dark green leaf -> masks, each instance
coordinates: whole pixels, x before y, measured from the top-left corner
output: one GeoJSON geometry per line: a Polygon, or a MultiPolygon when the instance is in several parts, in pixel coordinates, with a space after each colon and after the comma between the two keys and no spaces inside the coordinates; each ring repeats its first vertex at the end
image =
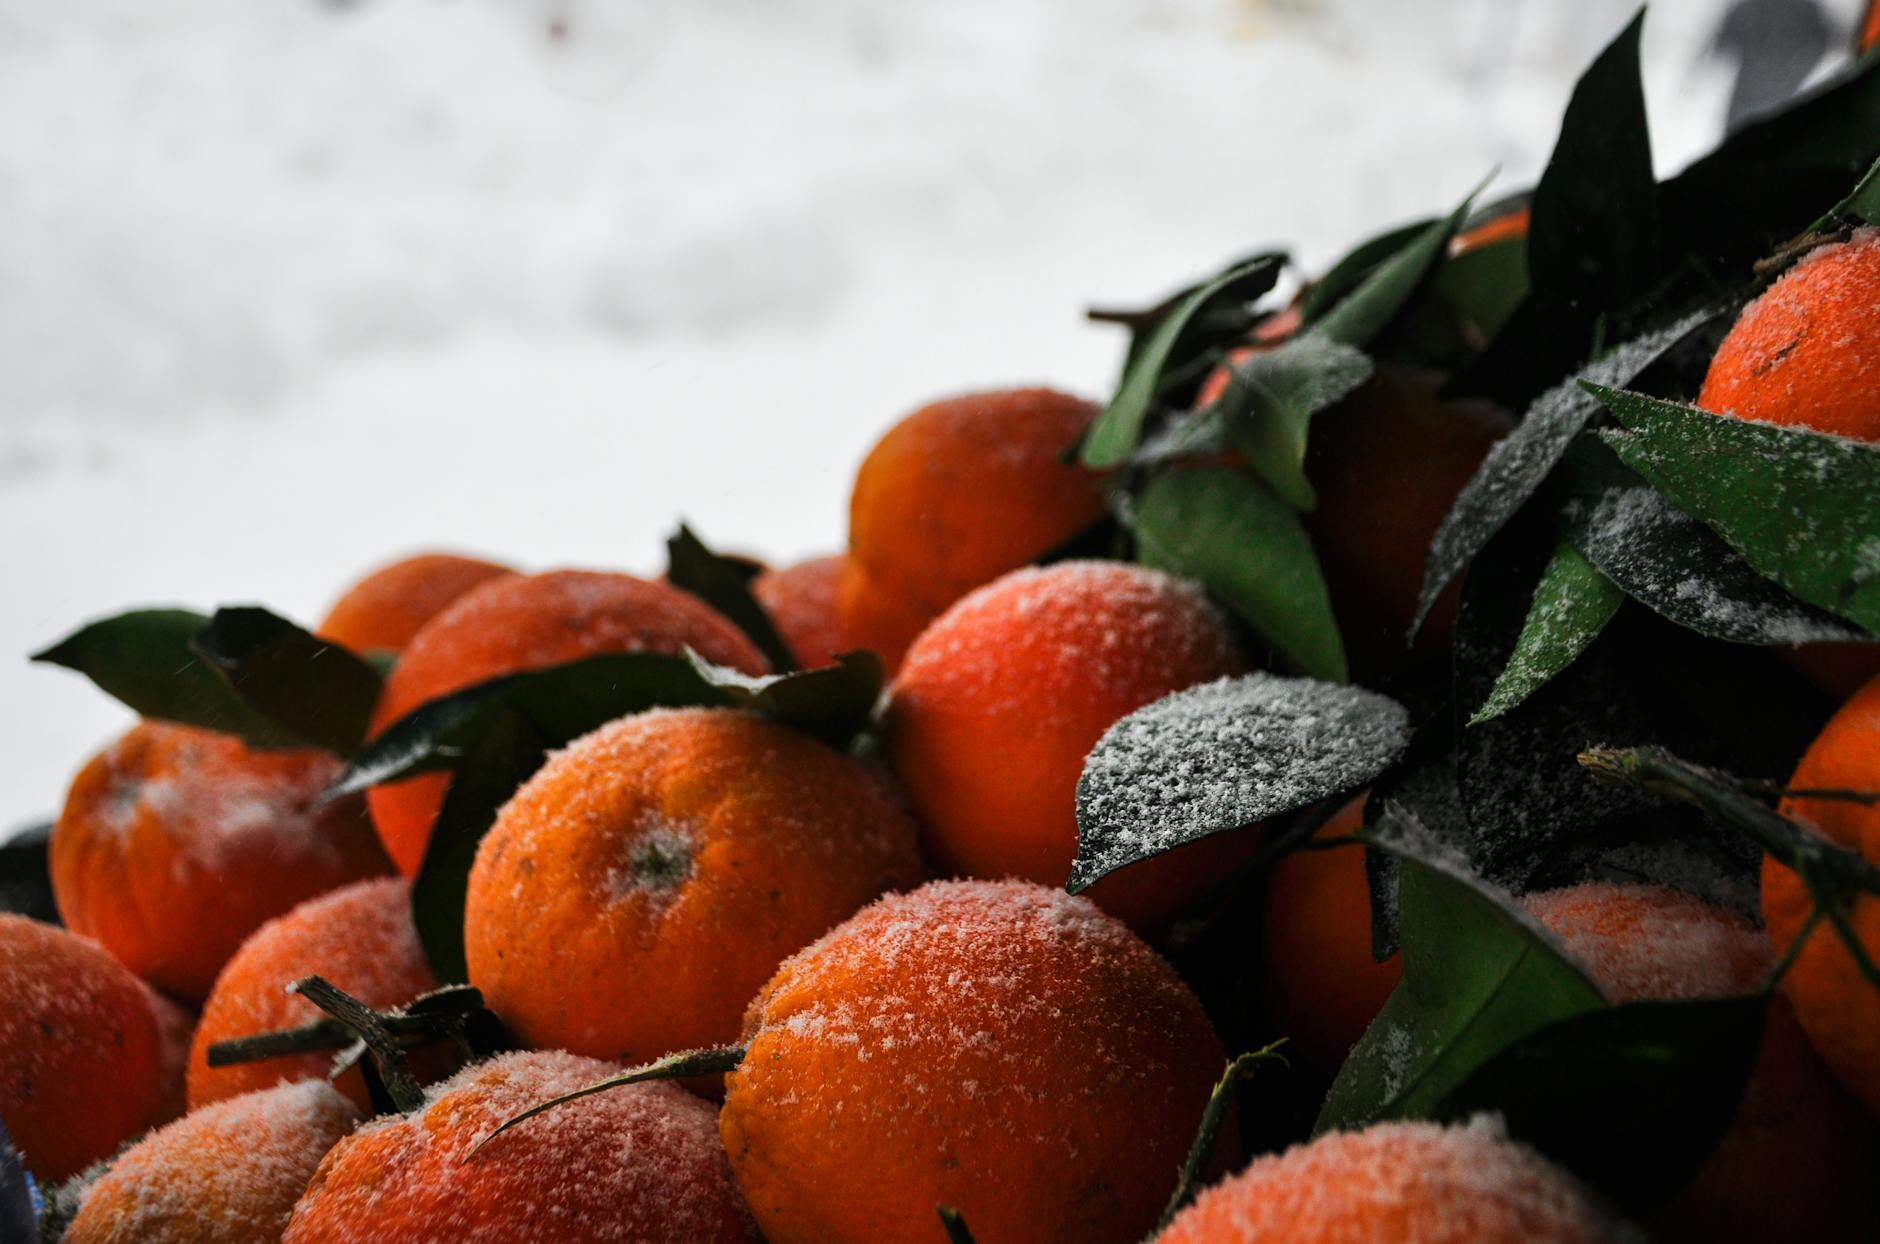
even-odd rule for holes
{"type": "Polygon", "coordinates": [[[751,582],[763,568],[750,560],[714,553],[683,523],[667,541],[668,558],[667,579],[674,585],[699,597],[738,627],[763,653],[774,671],[784,673],[794,669],[797,661],[767,613],[749,589],[751,582]]]}
{"type": "Polygon", "coordinates": [[[310,741],[249,704],[223,675],[193,652],[190,640],[210,622],[202,614],[180,609],[152,609],[127,612],[89,625],[31,658],[83,672],[99,687],[141,715],[234,734],[252,747],[306,747],[310,741]]]}
{"type": "Polygon", "coordinates": [[[1256,673],[1179,691],[1132,713],[1109,728],[1087,758],[1077,788],[1078,849],[1066,888],[1077,894],[1113,871],[1219,832],[1244,827],[1365,786],[1400,756],[1409,739],[1408,711],[1391,699],[1370,691],[1313,680],[1256,673]]]}
{"type": "Polygon", "coordinates": [[[1344,652],[1316,555],[1295,513],[1251,476],[1223,467],[1172,470],[1149,483],[1127,519],[1137,535],[1141,562],[1201,582],[1223,598],[1296,671],[1329,681],[1344,682],[1348,676],[1344,652]]]}
{"type": "Polygon", "coordinates": [[[1863,176],[1852,191],[1815,225],[1816,230],[1824,230],[1839,222],[1861,223],[1880,226],[1880,159],[1876,161],[1863,176]]]}
{"type": "Polygon", "coordinates": [[[190,641],[190,648],[227,680],[234,690],[256,710],[299,737],[341,755],[351,755],[362,743],[383,684],[379,670],[342,646],[323,639],[265,609],[252,607],[222,607],[190,641]]]}
{"type": "Polygon", "coordinates": [[[0,912],[9,912],[52,924],[61,923],[49,876],[49,847],[52,825],[47,823],[21,830],[0,841],[0,912]]]}
{"type": "Polygon", "coordinates": [[[1449,258],[1433,277],[1432,292],[1455,313],[1466,344],[1478,352],[1500,329],[1529,292],[1526,238],[1515,237],[1476,247],[1449,258]]]}
{"type": "Polygon", "coordinates": [[[1229,297],[1246,301],[1255,300],[1276,282],[1281,264],[1276,256],[1263,256],[1231,269],[1182,298],[1156,326],[1129,363],[1115,396],[1093,424],[1081,448],[1082,462],[1093,468],[1110,468],[1128,461],[1140,440],[1145,421],[1156,404],[1166,372],[1183,361],[1178,349],[1196,316],[1215,301],[1229,297]]]}
{"type": "Polygon", "coordinates": [[[1871,631],[1880,631],[1880,448],[1799,428],[1778,427],[1725,416],[1596,385],[1587,386],[1625,428],[1604,433],[1607,444],[1679,508],[1701,520],[1725,539],[1757,572],[1777,582],[1798,598],[1852,620],[1871,631]]]}
{"type": "Polygon", "coordinates": [[[1636,1002],[1568,1017],[1520,1039],[1480,1065],[1433,1108],[1433,1117],[1457,1121],[1485,1111],[1501,1113],[1510,1131],[1588,1181],[1631,1213],[1646,1213],[1683,1188],[1704,1164],[1735,1117],[1760,1045],[1767,1000],[1758,996],[1709,1000],[1636,1002]]]}
{"type": "Polygon", "coordinates": [[[1617,463],[1596,442],[1579,446],[1567,459],[1573,494],[1561,513],[1567,540],[1624,593],[1683,627],[1727,642],[1766,645],[1871,641],[1875,638],[1860,628],[1801,601],[1759,574],[1707,526],[1670,504],[1647,483],[1617,463]]]}
{"type": "Polygon", "coordinates": [[[1365,241],[1337,261],[1322,277],[1307,288],[1300,301],[1300,311],[1304,323],[1309,326],[1358,287],[1381,266],[1440,221],[1421,220],[1394,229],[1365,241]]]}
{"type": "Polygon", "coordinates": [[[880,658],[868,650],[839,654],[835,664],[790,674],[753,677],[708,662],[693,653],[686,654],[704,679],[731,705],[750,708],[812,735],[838,749],[845,748],[868,725],[885,684],[885,671],[880,658]]]}
{"type": "Polygon", "coordinates": [[[1639,43],[1645,14],[1642,9],[1579,78],[1566,109],[1557,143],[1533,194],[1527,251],[1532,299],[1561,307],[1588,326],[1599,313],[1624,307],[1645,294],[1658,279],[1658,207],[1639,61],[1639,43]]]}
{"type": "Polygon", "coordinates": [[[1599,635],[1624,599],[1625,593],[1608,580],[1570,545],[1563,542],[1556,549],[1536,589],[1514,651],[1488,696],[1471,720],[1471,724],[1484,722],[1510,710],[1568,666],[1599,635]]]}
{"type": "Polygon", "coordinates": [[[1316,505],[1316,495],[1304,471],[1310,417],[1362,385],[1372,375],[1372,363],[1362,351],[1311,331],[1272,349],[1258,352],[1230,367],[1228,385],[1216,405],[1223,423],[1226,443],[1238,450],[1248,465],[1287,503],[1298,510],[1310,510],[1316,505]]]}
{"type": "Polygon", "coordinates": [[[464,919],[468,877],[479,846],[502,806],[541,765],[551,747],[566,741],[546,735],[515,705],[495,709],[462,754],[427,842],[423,862],[411,888],[412,915],[421,944],[437,981],[446,984],[468,982],[464,943],[464,919]]]}
{"type": "Polygon", "coordinates": [[[1611,384],[1627,384],[1695,329],[1719,313],[1712,307],[1640,336],[1614,349],[1580,373],[1538,397],[1512,433],[1495,445],[1457,497],[1431,544],[1414,627],[1420,628],[1439,596],[1543,484],[1574,440],[1600,408],[1577,382],[1583,378],[1611,384]]]}
{"type": "Polygon", "coordinates": [[[1483,1065],[1511,1045],[1557,1021],[1602,1008],[1604,1000],[1579,969],[1554,949],[1551,940],[1510,898],[1447,863],[1443,851],[1424,848],[1387,819],[1366,832],[1367,840],[1400,857],[1399,898],[1404,977],[1334,1079],[1315,1131],[1357,1128],[1379,1120],[1429,1118],[1443,1101],[1483,1065]]]}
{"type": "Polygon", "coordinates": [[[1452,237],[1467,214],[1475,195],[1473,191],[1449,216],[1424,228],[1371,271],[1351,292],[1309,324],[1312,330],[1329,340],[1352,346],[1365,346],[1384,329],[1441,262],[1452,237]]]}

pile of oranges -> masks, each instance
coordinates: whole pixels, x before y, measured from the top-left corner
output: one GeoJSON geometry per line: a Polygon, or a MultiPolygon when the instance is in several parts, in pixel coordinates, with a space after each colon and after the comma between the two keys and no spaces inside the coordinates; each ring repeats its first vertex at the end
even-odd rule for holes
{"type": "MultiPolygon", "coordinates": [[[[758,1241],[787,1244],[936,1240],[963,1229],[983,1244],[1307,1241],[1618,1241],[1643,1237],[1599,1192],[1509,1135],[1497,1118],[1378,1124],[1255,1155],[1232,1122],[1192,1173],[1208,1189],[1163,1221],[1230,1053],[1215,1020],[1165,955],[1229,878],[1258,877],[1259,921],[1241,960],[1258,1006],[1301,1074],[1331,1075],[1401,981],[1400,960],[1374,957],[1359,790],[1307,842],[1261,872],[1262,826],[1216,834],[1065,894],[1078,839],[1076,785],[1090,750],[1119,719],[1178,691],[1259,668],[1265,655],[1200,585],[1121,560],[1055,558],[1105,519],[1110,480],[1070,452],[1100,413],[1093,403],[1041,387],[958,396],[915,410],[882,437],[855,477],[847,552],[757,574],[750,588],[802,668],[873,650],[891,673],[875,739],[847,751],[744,708],[663,708],[622,717],[556,751],[504,804],[478,849],[463,901],[466,975],[508,1035],[505,1053],[445,1042],[412,1053],[423,1102],[380,1112],[366,1075],[311,1052],[220,1066],[216,1044],[311,1025],[321,1012],[287,986],[316,975],[383,1012],[439,987],[412,916],[412,891],[452,778],[426,773],[335,798],[341,760],[317,750],[260,750],[200,727],[144,720],[80,769],[50,839],[50,874],[64,928],[0,914],[0,1120],[39,1185],[78,1180],[66,1241],[758,1241]],[[678,1052],[716,1047],[722,1056],[682,1082],[625,1083],[504,1128],[530,1108],[678,1052]]],[[[1846,942],[1812,932],[1810,891],[1773,860],[1762,875],[1762,920],[1662,886],[1588,884],[1523,896],[1526,915],[1611,1003],[1743,995],[1786,968],[1737,1116],[1703,1170],[1645,1224],[1661,1239],[1880,1239],[1880,1003],[1846,942]]],[[[495,678],[608,653],[691,653],[749,676],[770,672],[762,648],[704,600],[666,581],[596,570],[522,571],[479,559],[428,553],[379,569],[343,593],[316,631],[330,643],[393,655],[373,732],[436,699],[495,678]]],[[[1309,530],[1360,678],[1378,682],[1445,646],[1454,600],[1406,647],[1425,554],[1450,503],[1509,420],[1441,397],[1431,377],[1385,368],[1316,420],[1306,464],[1320,499],[1309,530]]],[[[1880,443],[1880,233],[1823,245],[1752,303],[1714,356],[1700,402],[1719,416],[1808,425],[1880,443]]],[[[1793,779],[1798,792],[1880,789],[1880,679],[1831,717],[1793,779]]],[[[1784,808],[1839,845],[1880,863],[1880,810],[1870,801],[1796,793],[1784,808]]],[[[1859,894],[1846,917],[1860,944],[1880,959],[1880,898],[1859,894]]],[[[1524,215],[1480,243],[1521,237],[1524,215]]]]}

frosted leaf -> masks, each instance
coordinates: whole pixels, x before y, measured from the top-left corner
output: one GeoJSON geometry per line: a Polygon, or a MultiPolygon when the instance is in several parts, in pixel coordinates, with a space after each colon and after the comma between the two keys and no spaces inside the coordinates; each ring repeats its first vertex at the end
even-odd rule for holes
{"type": "Polygon", "coordinates": [[[1670,504],[1649,484],[1635,478],[1611,480],[1588,495],[1572,498],[1562,512],[1569,540],[1599,571],[1633,598],[1687,629],[1728,642],[1768,645],[1795,645],[1814,642],[1857,642],[1871,638],[1861,628],[1798,600],[1756,571],[1702,522],[1670,504]]]}
{"type": "Polygon", "coordinates": [[[1217,832],[1249,825],[1323,799],[1357,790],[1394,762],[1409,742],[1408,712],[1399,704],[1375,692],[1313,680],[1259,673],[1216,681],[1175,693],[1121,719],[1104,734],[1086,760],[1077,791],[1079,845],[1067,888],[1076,893],[1115,870],[1217,832]]]}
{"type": "Polygon", "coordinates": [[[1418,627],[1447,584],[1468,565],[1539,488],[1601,405],[1579,384],[1582,379],[1615,385],[1628,384],[1686,336],[1717,314],[1709,307],[1623,344],[1534,400],[1515,429],[1489,451],[1475,474],[1461,490],[1432,542],[1418,607],[1418,627]]]}

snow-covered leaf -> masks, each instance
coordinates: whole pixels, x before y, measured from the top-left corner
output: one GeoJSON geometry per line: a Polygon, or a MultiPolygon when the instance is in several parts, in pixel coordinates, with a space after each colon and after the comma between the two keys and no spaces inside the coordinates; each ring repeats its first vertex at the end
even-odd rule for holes
{"type": "Polygon", "coordinates": [[[1567,543],[1557,546],[1537,588],[1514,650],[1489,695],[1471,719],[1473,725],[1506,713],[1570,664],[1598,636],[1623,601],[1624,593],[1567,543]]]}
{"type": "Polygon", "coordinates": [[[1364,786],[1396,760],[1409,740],[1408,714],[1400,704],[1375,692],[1308,679],[1257,673],[1218,681],[1172,694],[1121,719],[1104,734],[1086,760],[1075,798],[1080,840],[1067,888],[1078,893],[1112,871],[1221,831],[1246,826],[1364,786]]]}
{"type": "Polygon", "coordinates": [[[1587,386],[1624,427],[1601,433],[1614,452],[1677,506],[1710,526],[1755,569],[1804,601],[1852,620],[1871,631],[1880,631],[1880,447],[1802,428],[1780,427],[1724,416],[1599,385],[1587,386]]]}
{"type": "Polygon", "coordinates": [[[1345,654],[1316,554],[1296,513],[1257,480],[1240,471],[1218,467],[1173,469],[1151,481],[1126,515],[1137,538],[1139,559],[1145,564],[1201,582],[1227,602],[1291,669],[1312,676],[1343,683],[1348,676],[1345,654]]]}
{"type": "Polygon", "coordinates": [[[1260,351],[1230,366],[1228,384],[1215,405],[1223,422],[1226,442],[1240,452],[1247,465],[1294,509],[1312,510],[1317,498],[1304,469],[1311,417],[1364,383],[1373,372],[1371,361],[1362,351],[1313,331],[1298,336],[1271,350],[1260,351]]]}

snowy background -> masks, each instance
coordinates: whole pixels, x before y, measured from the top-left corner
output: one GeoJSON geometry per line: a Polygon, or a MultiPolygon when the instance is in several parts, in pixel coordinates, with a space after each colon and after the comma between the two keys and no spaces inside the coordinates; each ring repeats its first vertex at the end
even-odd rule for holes
{"type": "MultiPolygon", "coordinates": [[[[1101,396],[1119,359],[1115,332],[1082,322],[1086,304],[1143,302],[1253,246],[1285,242],[1311,268],[1383,225],[1445,209],[1493,169],[1501,191],[1531,180],[1545,159],[1574,76],[1633,12],[1629,0],[401,0],[0,0],[0,616],[0,817],[0,828],[55,810],[71,773],[129,717],[75,675],[23,660],[82,621],[134,604],[259,602],[311,622],[349,579],[400,551],[441,545],[530,566],[581,565],[658,572],[662,538],[680,515],[716,544],[785,561],[841,545],[849,476],[876,434],[913,404],[962,389],[1036,380],[1101,396]]],[[[1678,167],[1718,137],[1732,70],[1707,52],[1723,0],[1660,0],[1647,26],[1648,86],[1660,165],[1678,167]]],[[[1858,0],[1828,3],[1848,27],[1858,0]]]]}

